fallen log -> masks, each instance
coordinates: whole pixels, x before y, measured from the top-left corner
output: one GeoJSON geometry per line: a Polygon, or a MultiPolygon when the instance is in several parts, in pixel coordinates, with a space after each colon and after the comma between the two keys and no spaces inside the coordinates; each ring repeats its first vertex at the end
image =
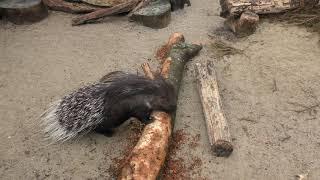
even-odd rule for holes
{"type": "Polygon", "coordinates": [[[229,27],[238,37],[241,37],[250,35],[254,33],[258,26],[259,20],[259,16],[256,14],[250,11],[246,11],[241,14],[240,18],[234,17],[232,16],[228,18],[225,22],[225,25],[229,27]]]}
{"type": "Polygon", "coordinates": [[[145,7],[139,7],[132,12],[129,17],[129,20],[135,21],[142,24],[143,25],[151,28],[158,29],[162,28],[167,27],[170,22],[171,18],[171,8],[170,4],[168,0],[157,0],[153,1],[146,1],[145,4],[140,4],[145,7]]]}
{"type": "Polygon", "coordinates": [[[72,25],[74,26],[84,24],[90,21],[102,18],[107,16],[112,15],[128,12],[135,8],[140,1],[141,0],[132,0],[127,2],[108,8],[100,9],[90,13],[82,15],[73,19],[72,21],[72,25]]]}
{"type": "Polygon", "coordinates": [[[48,11],[47,9],[40,0],[23,0],[25,1],[17,0],[1,0],[0,3],[0,8],[1,14],[5,17],[10,21],[16,24],[21,24],[37,22],[47,17],[48,15],[48,11]]]}
{"type": "Polygon", "coordinates": [[[222,9],[220,14],[222,17],[235,16],[239,17],[244,11],[251,11],[257,14],[270,14],[283,12],[287,11],[291,9],[299,8],[312,7],[318,4],[320,0],[259,0],[261,1],[253,0],[220,0],[221,9],[222,9]]]}
{"type": "Polygon", "coordinates": [[[50,9],[56,11],[62,11],[62,12],[78,14],[85,13],[89,13],[99,9],[101,9],[101,8],[93,6],[84,3],[80,3],[72,2],[74,3],[63,1],[65,0],[43,0],[43,3],[50,9]]]}
{"type": "Polygon", "coordinates": [[[196,63],[195,68],[197,78],[198,90],[200,97],[205,118],[207,127],[207,131],[209,139],[209,141],[213,151],[215,152],[217,156],[228,156],[233,152],[233,147],[231,143],[231,139],[229,131],[229,128],[222,109],[221,100],[219,93],[218,85],[215,71],[213,65],[214,64],[210,61],[205,64],[196,63]]]}
{"type": "MultiPolygon", "coordinates": [[[[168,146],[174,125],[175,117],[175,113],[169,115],[163,112],[153,112],[151,117],[155,120],[146,126],[142,132],[142,136],[130,155],[118,178],[122,180],[136,179],[153,180],[161,176],[161,171],[163,167],[168,149],[168,146]]],[[[171,59],[170,68],[164,67],[161,69],[168,69],[165,76],[167,77],[166,81],[172,83],[178,95],[179,89],[185,64],[201,50],[202,46],[194,44],[188,44],[184,42],[184,38],[181,38],[182,34],[179,33],[178,39],[179,38],[169,51],[168,55],[171,59]]],[[[152,71],[144,69],[145,72],[149,71],[148,75],[152,71]]],[[[170,37],[173,37],[178,34],[174,34],[170,37]]]]}

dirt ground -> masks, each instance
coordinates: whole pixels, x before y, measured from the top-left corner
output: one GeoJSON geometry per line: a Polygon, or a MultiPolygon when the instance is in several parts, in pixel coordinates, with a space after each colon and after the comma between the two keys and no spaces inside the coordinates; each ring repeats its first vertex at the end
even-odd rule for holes
{"type": "MultiPolygon", "coordinates": [[[[177,153],[177,158],[181,158],[186,167],[195,162],[199,162],[197,167],[187,169],[187,179],[246,179],[295,179],[296,174],[308,174],[309,179],[319,179],[320,175],[320,56],[319,35],[309,32],[304,28],[263,21],[255,34],[233,43],[235,47],[244,50],[243,54],[229,56],[222,59],[214,59],[210,48],[205,47],[195,59],[187,65],[180,93],[175,130],[183,130],[188,139],[177,153]],[[227,158],[214,157],[210,149],[199,97],[196,88],[195,76],[193,68],[195,62],[199,62],[212,59],[216,66],[223,105],[230,128],[235,148],[233,154],[227,158]],[[192,141],[196,136],[195,146],[192,141]]],[[[95,134],[91,134],[73,143],[50,145],[43,140],[38,117],[48,106],[48,104],[74,89],[87,83],[95,81],[107,72],[118,70],[134,72],[140,69],[140,64],[153,56],[156,48],[166,41],[170,34],[177,31],[182,32],[188,41],[207,41],[215,28],[221,26],[223,19],[219,17],[219,1],[210,0],[193,1],[192,6],[172,14],[172,21],[169,27],[159,30],[150,29],[127,21],[126,17],[116,17],[106,18],[103,23],[73,27],[69,24],[73,15],[51,11],[47,19],[32,25],[17,26],[0,20],[0,179],[111,179],[108,169],[114,157],[120,156],[130,132],[126,124],[111,138],[95,134]]]]}

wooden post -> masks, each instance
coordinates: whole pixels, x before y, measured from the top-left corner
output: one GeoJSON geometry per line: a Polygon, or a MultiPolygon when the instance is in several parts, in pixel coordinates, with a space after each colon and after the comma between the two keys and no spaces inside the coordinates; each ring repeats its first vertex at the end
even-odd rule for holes
{"type": "Polygon", "coordinates": [[[210,61],[206,64],[202,64],[198,63],[195,65],[195,69],[197,76],[198,91],[200,96],[201,101],[206,122],[209,139],[211,146],[213,150],[217,156],[228,156],[233,152],[233,147],[231,143],[231,139],[228,126],[222,109],[221,100],[219,93],[218,85],[215,71],[213,65],[214,64],[210,61]]]}
{"type": "MultiPolygon", "coordinates": [[[[164,112],[153,112],[151,116],[154,120],[154,121],[146,126],[139,141],[129,156],[128,161],[123,168],[118,178],[122,180],[142,179],[145,180],[153,180],[161,176],[161,170],[163,167],[168,149],[169,142],[174,125],[175,113],[171,114],[170,115],[164,112]]],[[[179,40],[175,40],[176,44],[173,44],[168,54],[171,59],[170,68],[167,68],[168,64],[163,64],[162,69],[165,77],[167,77],[166,81],[173,85],[178,95],[180,85],[185,64],[201,50],[202,46],[194,44],[188,44],[184,42],[184,38],[181,38],[182,34],[179,33],[179,40]]],[[[143,65],[143,69],[148,78],[151,71],[149,66],[143,65]]]]}

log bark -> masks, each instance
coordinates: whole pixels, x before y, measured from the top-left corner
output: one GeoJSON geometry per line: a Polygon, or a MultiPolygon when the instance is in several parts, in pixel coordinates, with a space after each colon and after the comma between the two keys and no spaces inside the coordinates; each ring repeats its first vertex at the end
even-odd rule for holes
{"type": "Polygon", "coordinates": [[[48,16],[48,11],[47,9],[40,0],[27,0],[23,1],[17,0],[2,0],[0,3],[1,14],[5,17],[10,21],[16,24],[26,24],[40,21],[48,16]]]}
{"type": "Polygon", "coordinates": [[[126,12],[130,12],[140,1],[141,0],[131,0],[131,1],[108,8],[100,9],[90,13],[77,17],[72,20],[72,25],[74,26],[84,24],[90,21],[96,20],[107,16],[118,14],[126,12]]]}
{"type": "Polygon", "coordinates": [[[195,69],[197,76],[198,91],[199,93],[206,122],[208,135],[210,144],[213,150],[217,156],[228,156],[233,152],[233,147],[231,143],[231,139],[227,122],[224,115],[221,103],[216,75],[213,64],[210,60],[207,64],[202,64],[198,63],[195,65],[195,69]]]}
{"type": "Polygon", "coordinates": [[[227,26],[239,37],[247,36],[253,34],[256,30],[258,26],[259,22],[259,16],[256,14],[250,11],[246,11],[241,14],[240,18],[233,17],[229,17],[225,22],[226,26],[227,26]]]}
{"type": "Polygon", "coordinates": [[[156,29],[167,27],[170,22],[171,18],[171,15],[170,4],[168,0],[154,0],[156,1],[151,1],[144,7],[134,11],[129,17],[129,20],[138,22],[145,26],[156,29]]]}
{"type": "MultiPolygon", "coordinates": [[[[168,145],[171,137],[171,133],[174,127],[175,113],[169,115],[163,112],[153,112],[151,117],[154,118],[154,121],[146,126],[143,131],[140,140],[134,148],[130,156],[129,160],[124,167],[118,178],[122,180],[142,179],[147,180],[153,180],[161,176],[161,171],[163,167],[168,149],[168,145]]],[[[168,57],[172,59],[166,75],[167,77],[166,81],[174,86],[178,94],[179,89],[185,64],[192,58],[201,50],[202,46],[193,44],[188,44],[184,42],[184,38],[179,38],[179,41],[173,44],[168,57]]],[[[151,73],[151,70],[147,68],[144,72],[149,71],[147,74],[151,73]]],[[[183,35],[179,33],[181,36],[183,35]]]]}
{"type": "Polygon", "coordinates": [[[235,16],[239,17],[242,13],[243,12],[248,10],[253,12],[257,14],[270,14],[283,12],[287,11],[291,9],[308,7],[312,7],[319,3],[319,0],[259,0],[261,1],[253,0],[220,0],[220,4],[222,9],[220,14],[222,17],[235,16]]]}
{"type": "Polygon", "coordinates": [[[50,9],[56,11],[62,11],[62,12],[78,14],[85,13],[89,13],[99,9],[101,9],[101,8],[93,6],[84,3],[80,3],[72,2],[74,3],[63,1],[65,0],[43,0],[43,3],[50,9]]]}

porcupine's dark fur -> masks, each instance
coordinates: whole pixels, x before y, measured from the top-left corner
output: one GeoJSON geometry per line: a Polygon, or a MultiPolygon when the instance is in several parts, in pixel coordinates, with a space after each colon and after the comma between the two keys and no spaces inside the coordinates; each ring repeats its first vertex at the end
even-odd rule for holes
{"type": "Polygon", "coordinates": [[[78,89],[52,104],[48,110],[41,116],[46,136],[56,142],[58,141],[62,142],[79,136],[87,133],[93,130],[97,132],[110,135],[113,129],[117,127],[131,117],[134,117],[145,123],[148,122],[151,111],[155,110],[159,110],[171,113],[176,109],[176,96],[173,87],[167,83],[162,77],[156,76],[155,80],[151,80],[145,77],[135,75],[117,71],[109,74],[105,76],[98,82],[78,89]]]}

